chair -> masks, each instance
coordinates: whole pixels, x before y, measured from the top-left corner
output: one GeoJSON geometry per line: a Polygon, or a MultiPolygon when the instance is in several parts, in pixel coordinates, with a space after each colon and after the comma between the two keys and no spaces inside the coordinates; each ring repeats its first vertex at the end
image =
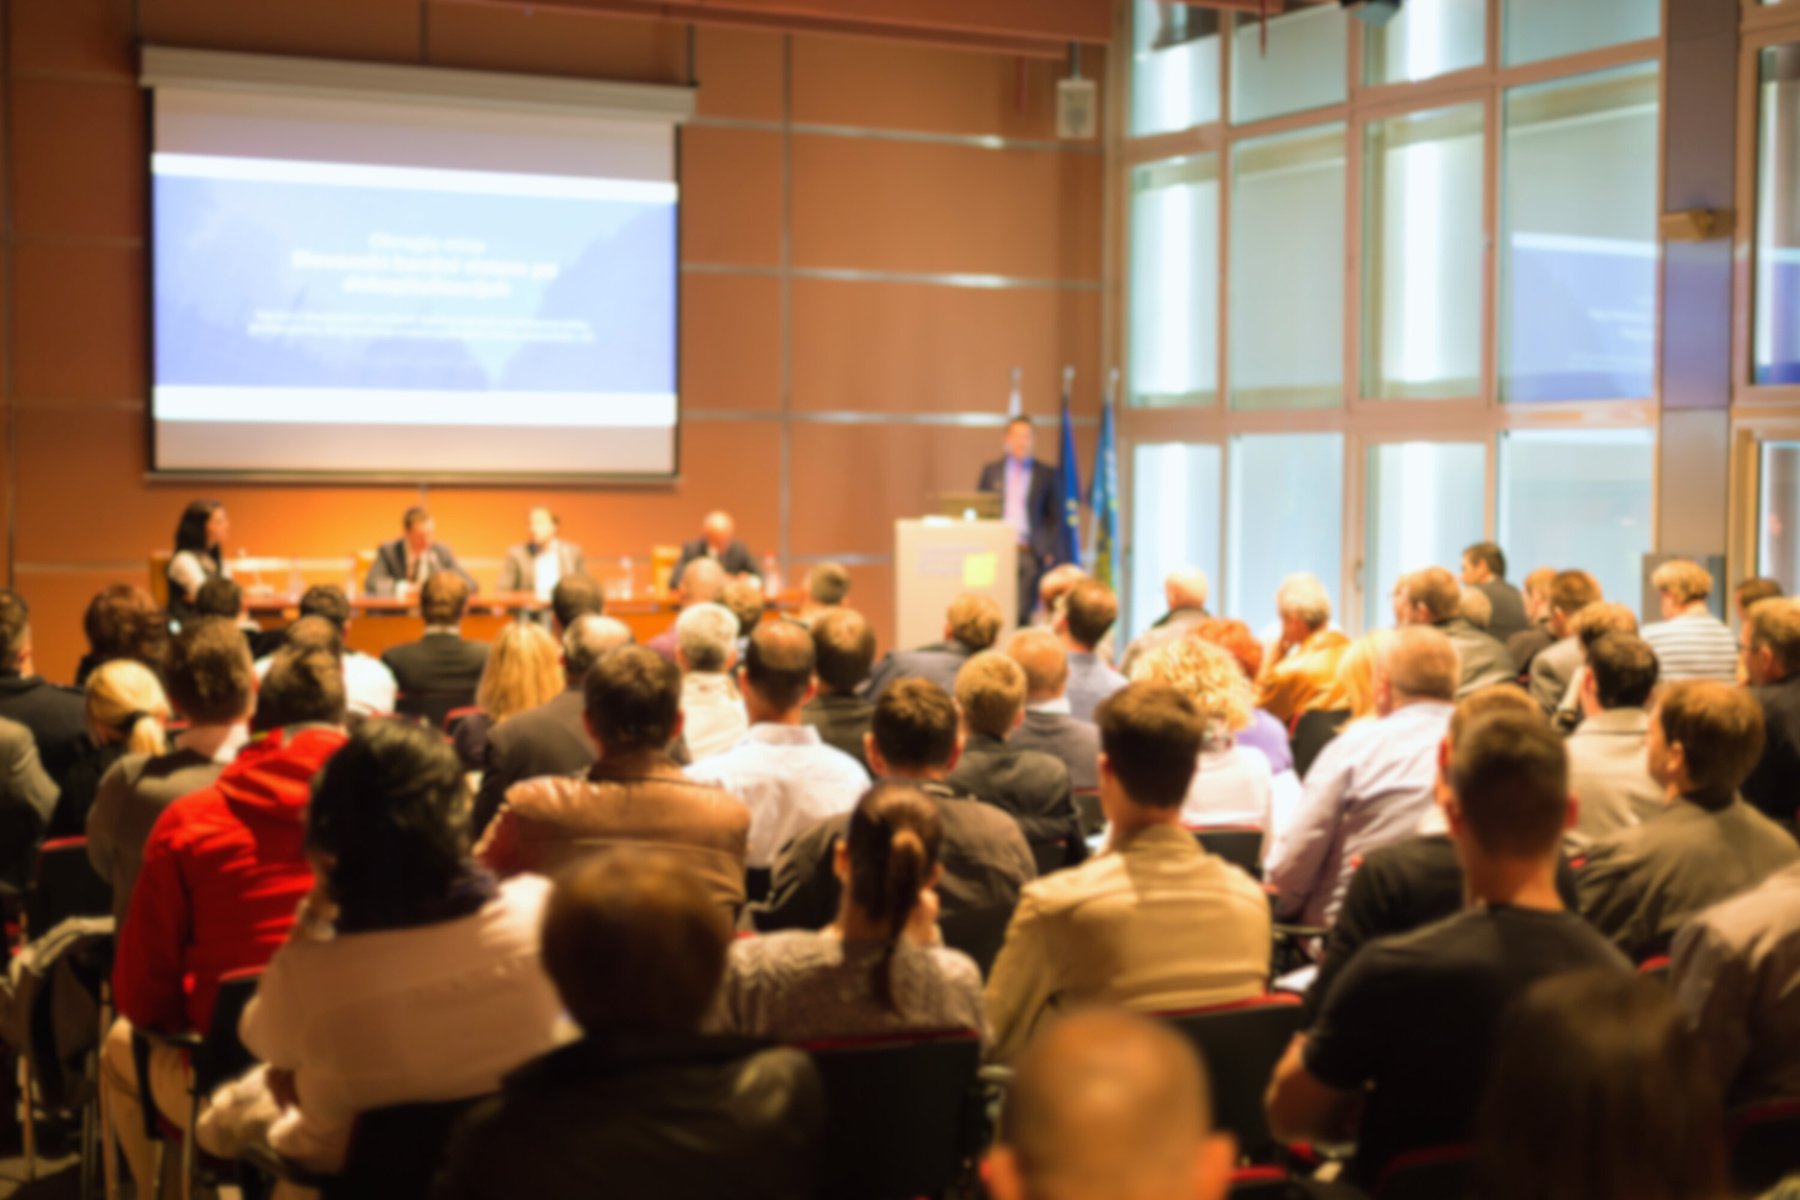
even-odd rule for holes
{"type": "Polygon", "coordinates": [[[85,837],[51,839],[39,847],[33,879],[25,898],[25,940],[44,935],[66,918],[104,916],[112,913],[111,885],[97,874],[88,858],[85,837]]]}
{"type": "Polygon", "coordinates": [[[342,1171],[319,1181],[322,1200],[359,1200],[373,1196],[388,1200],[426,1200],[455,1128],[464,1115],[485,1098],[479,1097],[461,1100],[397,1105],[361,1113],[355,1118],[342,1171]]]}
{"type": "Polygon", "coordinates": [[[1800,1171],[1800,1098],[1764,1103],[1737,1110],[1729,1115],[1727,1124],[1731,1179],[1734,1193],[1741,1195],[1758,1195],[1771,1190],[1786,1177],[1800,1171]]]}
{"type": "Polygon", "coordinates": [[[1666,985],[1671,984],[1671,958],[1667,955],[1659,955],[1645,960],[1637,965],[1637,972],[1642,976],[1656,980],[1666,985]]]}
{"type": "Polygon", "coordinates": [[[815,1195],[823,1200],[912,1200],[916,1197],[943,1195],[961,1176],[979,1148],[982,1130],[977,1075],[980,1048],[978,1035],[965,1029],[886,1038],[834,1040],[805,1045],[822,1077],[826,1098],[827,1126],[815,1195]]]}
{"type": "Polygon", "coordinates": [[[772,886],[772,867],[746,867],[745,874],[746,903],[759,903],[767,899],[772,886]]]}
{"type": "Polygon", "coordinates": [[[485,710],[478,705],[467,705],[454,708],[445,714],[442,729],[447,736],[454,736],[458,725],[462,720],[483,714],[485,710]]]}
{"type": "Polygon", "coordinates": [[[1251,826],[1193,826],[1189,827],[1200,846],[1208,852],[1246,871],[1252,878],[1260,881],[1262,877],[1261,855],[1265,834],[1261,827],[1251,826]]]}
{"type": "Polygon", "coordinates": [[[1013,912],[1012,908],[997,905],[984,909],[962,911],[951,915],[940,915],[939,926],[944,944],[969,956],[975,963],[985,980],[1003,945],[1013,912]]]}
{"type": "Polygon", "coordinates": [[[1103,831],[1108,823],[1102,810],[1097,789],[1076,789],[1071,796],[1076,811],[1081,832],[1084,837],[1091,837],[1103,831]]]}
{"type": "Polygon", "coordinates": [[[1474,1192],[1473,1146],[1467,1143],[1418,1149],[1398,1155],[1384,1167],[1373,1190],[1374,1200],[1467,1200],[1474,1192]]]}
{"type": "Polygon", "coordinates": [[[1212,1084],[1215,1125],[1236,1134],[1242,1154],[1264,1158],[1275,1145],[1263,1109],[1263,1093],[1289,1043],[1302,1026],[1302,999],[1290,993],[1273,993],[1231,1004],[1157,1014],[1187,1037],[1202,1054],[1212,1084]]]}
{"type": "Polygon", "coordinates": [[[1061,869],[1069,864],[1069,842],[1066,837],[1045,841],[1033,841],[1029,843],[1038,875],[1042,876],[1061,869]]]}

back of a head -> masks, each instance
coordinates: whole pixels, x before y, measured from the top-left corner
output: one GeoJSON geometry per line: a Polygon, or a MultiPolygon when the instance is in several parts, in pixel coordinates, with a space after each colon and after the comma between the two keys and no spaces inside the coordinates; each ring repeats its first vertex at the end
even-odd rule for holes
{"type": "MultiPolygon", "coordinates": [[[[141,588],[127,584],[112,584],[95,594],[84,613],[83,627],[91,652],[96,659],[131,658],[150,664],[158,662],[164,653],[168,636],[168,621],[151,596],[141,588]]],[[[4,658],[4,630],[0,628],[0,659],[4,658]]]]}
{"type": "Polygon", "coordinates": [[[496,724],[516,714],[548,702],[564,689],[565,683],[558,644],[538,622],[512,621],[505,626],[492,644],[477,687],[475,702],[496,724]]]}
{"type": "Polygon", "coordinates": [[[1605,709],[1645,707],[1655,689],[1659,675],[1659,662],[1650,644],[1633,634],[1605,633],[1587,646],[1587,663],[1594,680],[1598,703],[1605,709]]]}
{"type": "Polygon", "coordinates": [[[1554,567],[1540,567],[1528,573],[1523,583],[1522,591],[1526,597],[1535,597],[1541,601],[1548,602],[1552,585],[1558,573],[1554,567]]]}
{"type": "Polygon", "coordinates": [[[565,629],[562,641],[565,677],[571,686],[579,686],[593,666],[606,652],[631,643],[632,635],[629,627],[615,618],[595,615],[585,615],[578,618],[565,629]]]}
{"type": "Polygon", "coordinates": [[[1466,586],[1460,589],[1459,610],[1462,616],[1478,628],[1485,630],[1491,625],[1493,609],[1492,600],[1478,588],[1466,586]]]}
{"type": "Polygon", "coordinates": [[[1503,551],[1496,543],[1489,541],[1473,543],[1462,551],[1462,557],[1466,560],[1484,565],[1496,580],[1504,579],[1506,572],[1506,561],[1503,551]]]}
{"type": "Polygon", "coordinates": [[[1069,636],[1079,645],[1090,651],[1100,643],[1117,620],[1118,610],[1117,598],[1112,589],[1098,580],[1088,579],[1076,584],[1068,593],[1063,606],[1069,636]]]}
{"type": "Polygon", "coordinates": [[[1672,559],[1662,563],[1652,572],[1651,581],[1657,591],[1679,604],[1687,604],[1707,599],[1713,590],[1714,581],[1710,572],[1696,562],[1683,559],[1672,559]]]}
{"type": "Polygon", "coordinates": [[[1038,581],[1038,600],[1045,613],[1054,615],[1065,601],[1068,594],[1081,580],[1088,578],[1087,572],[1077,563],[1062,563],[1045,572],[1038,581]]]}
{"type": "Polygon", "coordinates": [[[1353,719],[1371,715],[1376,709],[1374,690],[1375,666],[1381,655],[1382,645],[1393,636],[1390,631],[1380,631],[1358,638],[1347,647],[1338,661],[1328,706],[1348,710],[1353,719]]]}
{"type": "Polygon", "coordinates": [[[346,710],[346,694],[340,658],[326,649],[289,645],[275,653],[258,692],[252,724],[253,731],[260,732],[292,725],[312,723],[342,725],[346,710]]]}
{"type": "Polygon", "coordinates": [[[607,757],[644,751],[664,751],[673,739],[680,712],[681,676],[676,666],[645,646],[621,646],[606,653],[584,676],[584,707],[586,716],[607,757]]]}
{"type": "Polygon", "coordinates": [[[604,610],[604,594],[599,584],[586,574],[561,577],[552,590],[551,606],[554,619],[558,628],[566,630],[580,617],[588,615],[600,616],[604,610]]]}
{"type": "Polygon", "coordinates": [[[1443,632],[1431,626],[1409,626],[1394,631],[1380,642],[1379,667],[1396,693],[1409,699],[1453,700],[1460,682],[1460,664],[1458,652],[1443,632]]]}
{"type": "Polygon", "coordinates": [[[734,615],[738,623],[738,636],[748,636],[762,620],[765,604],[763,587],[755,580],[734,578],[726,583],[720,592],[719,603],[734,615]]]}
{"type": "Polygon", "coordinates": [[[312,616],[321,617],[331,622],[341,633],[347,626],[351,611],[350,603],[343,589],[333,585],[313,585],[303,593],[298,605],[299,614],[303,617],[312,616]]]}
{"type": "Polygon", "coordinates": [[[727,577],[723,567],[714,559],[701,557],[690,561],[682,571],[679,588],[685,604],[717,601],[724,587],[727,577]]]}
{"type": "Polygon", "coordinates": [[[1568,617],[1572,617],[1586,607],[1603,599],[1602,589],[1594,576],[1584,570],[1563,570],[1556,573],[1550,582],[1548,596],[1551,609],[1568,617]]]}
{"type": "Polygon", "coordinates": [[[455,885],[467,876],[468,830],[463,803],[465,786],[459,761],[442,736],[406,721],[366,720],[316,776],[307,812],[307,846],[329,861],[326,884],[340,911],[334,924],[343,933],[412,926],[441,912],[455,885]]]}
{"type": "Polygon", "coordinates": [[[1512,683],[1498,683],[1479,688],[1456,703],[1446,730],[1446,736],[1452,748],[1459,745],[1465,732],[1482,718],[1497,712],[1509,712],[1534,719],[1548,728],[1548,722],[1539,704],[1521,687],[1512,683]]]}
{"type": "Polygon", "coordinates": [[[1294,618],[1310,629],[1320,629],[1330,621],[1331,603],[1329,593],[1318,578],[1308,573],[1297,573],[1285,577],[1277,589],[1276,602],[1278,614],[1284,618],[1294,618]]]}
{"type": "Polygon", "coordinates": [[[1756,604],[1764,600],[1783,597],[1783,588],[1779,581],[1768,577],[1753,577],[1742,581],[1734,589],[1735,601],[1740,610],[1747,612],[1756,604]]]}
{"type": "Polygon", "coordinates": [[[1241,670],[1246,680],[1255,680],[1260,674],[1264,653],[1263,647],[1247,624],[1240,620],[1229,618],[1209,618],[1194,625],[1189,632],[1190,636],[1219,647],[1230,654],[1241,670]]]}
{"type": "Polygon", "coordinates": [[[1025,673],[1028,698],[1052,698],[1062,695],[1066,687],[1069,672],[1066,652],[1060,640],[1046,628],[1030,628],[1015,633],[1008,641],[1005,652],[1025,673]]]}
{"type": "Polygon", "coordinates": [[[243,594],[240,585],[226,576],[218,575],[209,578],[202,584],[195,596],[194,607],[198,615],[236,618],[243,609],[243,594]]]}
{"type": "Polygon", "coordinates": [[[1777,667],[1784,676],[1800,672],[1800,598],[1778,598],[1757,601],[1748,611],[1749,645],[1754,649],[1767,646],[1772,653],[1777,667]]]}
{"type": "Polygon", "coordinates": [[[973,653],[986,650],[996,641],[1004,620],[1000,607],[992,597],[983,593],[965,592],[956,597],[947,610],[947,620],[950,636],[973,653]]]}
{"type": "Polygon", "coordinates": [[[1026,702],[1027,688],[1024,671],[1011,659],[998,651],[985,651],[972,657],[961,666],[955,678],[955,698],[969,731],[1004,739],[1017,722],[1026,702]]]}
{"type": "Polygon", "coordinates": [[[782,619],[761,624],[750,637],[744,660],[744,683],[778,714],[790,712],[802,704],[811,685],[815,662],[815,655],[811,632],[797,621],[782,619]]]}
{"type": "Polygon", "coordinates": [[[1187,567],[1172,572],[1165,577],[1165,599],[1171,608],[1204,608],[1210,596],[1210,582],[1205,572],[1197,567],[1187,567]]]}
{"type": "Polygon", "coordinates": [[[1637,616],[1628,606],[1614,602],[1597,601],[1580,609],[1571,623],[1571,631],[1586,651],[1598,639],[1609,634],[1635,636],[1639,631],[1637,616]]]}
{"type": "Polygon", "coordinates": [[[680,864],[645,851],[617,850],[586,858],[558,878],[544,917],[541,941],[542,962],[571,1017],[591,1036],[694,1035],[711,1006],[721,980],[732,932],[725,912],[694,876],[680,864]]]}
{"type": "Polygon", "coordinates": [[[29,607],[22,597],[10,589],[0,589],[0,675],[16,671],[21,657],[30,643],[29,607]]]}
{"type": "Polygon", "coordinates": [[[876,649],[875,635],[866,618],[853,609],[836,607],[816,618],[811,627],[815,653],[815,670],[821,683],[835,693],[850,693],[868,679],[873,665],[876,649]]]}
{"type": "Polygon", "coordinates": [[[1460,615],[1461,586],[1455,576],[1445,568],[1433,566],[1402,576],[1399,586],[1411,604],[1425,609],[1432,623],[1444,622],[1460,615]]]}
{"type": "Polygon", "coordinates": [[[1178,638],[1142,655],[1134,662],[1130,675],[1132,681],[1163,683],[1175,688],[1190,700],[1211,737],[1220,737],[1248,726],[1255,703],[1255,691],[1231,652],[1207,640],[1190,636],[1178,638]]]}
{"type": "Polygon", "coordinates": [[[807,599],[813,604],[822,607],[836,607],[846,602],[850,589],[850,574],[844,566],[835,562],[827,562],[814,565],[808,572],[806,578],[807,599]]]}
{"type": "Polygon", "coordinates": [[[453,571],[439,571],[428,576],[421,588],[420,599],[423,620],[428,625],[454,625],[462,619],[470,596],[470,587],[466,580],[453,571]]]}
{"type": "Polygon", "coordinates": [[[1491,712],[1471,722],[1454,744],[1450,762],[1450,783],[1470,837],[1485,854],[1501,859],[1538,861],[1556,853],[1567,824],[1569,794],[1567,756],[1562,739],[1539,714],[1506,710],[1491,712]]]}
{"type": "Polygon", "coordinates": [[[1711,1200],[1731,1194],[1724,1178],[1723,1113],[1715,1081],[1665,984],[1628,973],[1595,970],[1560,974],[1540,981],[1512,1005],[1499,1031],[1478,1126],[1478,1194],[1482,1200],[1711,1200]]]}
{"type": "Polygon", "coordinates": [[[1206,731],[1202,716],[1192,701],[1175,687],[1155,682],[1134,682],[1105,699],[1094,713],[1102,750],[1109,769],[1134,804],[1163,809],[1179,808],[1185,799],[1194,777],[1206,731]]]}
{"type": "Polygon", "coordinates": [[[892,980],[892,962],[896,946],[939,859],[943,825],[936,802],[911,783],[892,781],[877,784],[865,793],[850,814],[845,840],[850,866],[850,901],[869,920],[888,922],[891,931],[886,952],[876,968],[873,982],[875,995],[888,1009],[899,1011],[892,980]]]}
{"type": "Polygon", "coordinates": [[[1090,1009],[1059,1019],[1031,1042],[1016,1063],[992,1171],[1000,1200],[1187,1200],[1198,1194],[1223,1195],[1233,1156],[1229,1140],[1212,1138],[1209,1088],[1204,1069],[1189,1041],[1149,1017],[1090,1009]]]}
{"type": "Polygon", "coordinates": [[[1662,691],[1655,710],[1665,744],[1672,747],[1678,744],[1683,748],[1687,776],[1693,788],[1688,798],[1712,808],[1728,805],[1737,789],[1759,761],[1765,745],[1765,719],[1760,705],[1746,690],[1719,682],[1692,680],[1673,683],[1662,691]]]}
{"type": "Polygon", "coordinates": [[[344,652],[342,633],[339,627],[323,616],[302,616],[284,631],[283,644],[289,648],[319,650],[341,658],[344,652]]]}
{"type": "Polygon", "coordinates": [[[233,623],[221,617],[187,620],[171,642],[163,673],[168,696],[176,711],[194,725],[219,724],[237,721],[249,712],[255,690],[255,676],[247,642],[233,623]]]}
{"type": "Polygon", "coordinates": [[[684,608],[677,618],[675,628],[679,656],[689,671],[715,673],[725,671],[739,633],[739,619],[731,610],[718,603],[701,603],[684,608]]]}
{"type": "Polygon", "coordinates": [[[889,686],[875,703],[871,721],[871,730],[877,752],[889,767],[902,771],[920,771],[946,767],[956,747],[958,717],[955,704],[939,685],[923,678],[904,678],[889,686]]]}
{"type": "Polygon", "coordinates": [[[147,666],[132,659],[116,659],[103,664],[90,675],[85,686],[85,713],[90,737],[96,746],[121,745],[126,753],[161,754],[166,748],[165,722],[170,718],[169,704],[159,679],[147,666]]]}

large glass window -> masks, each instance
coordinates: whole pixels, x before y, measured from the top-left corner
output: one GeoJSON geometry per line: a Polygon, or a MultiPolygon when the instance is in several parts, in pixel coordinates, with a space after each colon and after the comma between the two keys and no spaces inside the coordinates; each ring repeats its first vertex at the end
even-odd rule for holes
{"type": "Polygon", "coordinates": [[[1345,173],[1344,125],[1335,124],[1238,142],[1232,152],[1230,263],[1228,268],[1229,384],[1232,407],[1239,409],[1284,409],[1330,407],[1341,404],[1343,376],[1345,173]]]}
{"type": "Polygon", "coordinates": [[[1792,44],[1765,49],[1760,55],[1760,114],[1756,208],[1757,229],[1753,345],[1754,381],[1759,384],[1800,384],[1800,45],[1792,44]]]}
{"type": "Polygon", "coordinates": [[[1132,637],[1148,628],[1164,611],[1163,579],[1177,569],[1200,567],[1215,584],[1219,577],[1220,549],[1221,448],[1212,444],[1161,443],[1136,445],[1132,455],[1130,602],[1128,632],[1132,637]]]}
{"type": "Polygon", "coordinates": [[[1312,571],[1336,597],[1341,580],[1343,467],[1343,437],[1335,433],[1242,435],[1232,439],[1228,512],[1227,602],[1222,610],[1241,618],[1262,634],[1276,621],[1275,593],[1283,577],[1296,571],[1312,571]]]}
{"type": "Polygon", "coordinates": [[[1132,175],[1129,280],[1130,404],[1152,407],[1215,403],[1217,384],[1219,182],[1217,156],[1208,154],[1136,168],[1132,175]]]}
{"type": "Polygon", "coordinates": [[[1483,273],[1483,107],[1478,103],[1373,121],[1365,128],[1363,395],[1387,399],[1474,397],[1480,392],[1483,273]]]}
{"type": "Polygon", "coordinates": [[[1256,19],[1239,16],[1232,37],[1232,91],[1231,122],[1238,124],[1343,103],[1347,96],[1348,18],[1336,4],[1314,6],[1267,19],[1266,31],[1256,19]]]}
{"type": "Polygon", "coordinates": [[[1133,39],[1131,133],[1139,136],[1173,131],[1218,121],[1221,89],[1219,15],[1213,11],[1154,0],[1135,0],[1133,7],[1133,39]]]}
{"type": "Polygon", "coordinates": [[[1458,570],[1462,548],[1482,539],[1485,527],[1486,449],[1482,443],[1404,442],[1369,446],[1366,469],[1364,573],[1365,629],[1392,624],[1390,596],[1395,582],[1404,573],[1435,565],[1458,570]]]}
{"type": "Polygon", "coordinates": [[[1800,441],[1774,441],[1763,443],[1761,449],[1758,539],[1758,573],[1777,579],[1789,595],[1800,591],[1800,441]]]}
{"type": "Polygon", "coordinates": [[[1485,62],[1486,36],[1486,0],[1407,0],[1398,13],[1384,25],[1364,29],[1365,82],[1372,85],[1416,81],[1480,66],[1485,62]]]}
{"type": "Polygon", "coordinates": [[[1656,320],[1658,71],[1651,63],[1513,89],[1506,94],[1502,208],[1501,394],[1509,402],[1649,398],[1653,391],[1656,320]]]}
{"type": "Polygon", "coordinates": [[[1635,606],[1640,594],[1641,561],[1652,545],[1653,434],[1648,430],[1554,431],[1511,431],[1501,436],[1499,463],[1499,539],[1518,578],[1539,567],[1587,569],[1598,578],[1607,597],[1635,606]]]}
{"type": "Polygon", "coordinates": [[[1495,0],[1503,4],[1505,61],[1510,66],[1596,49],[1656,36],[1660,28],[1661,0],[1495,0]]]}

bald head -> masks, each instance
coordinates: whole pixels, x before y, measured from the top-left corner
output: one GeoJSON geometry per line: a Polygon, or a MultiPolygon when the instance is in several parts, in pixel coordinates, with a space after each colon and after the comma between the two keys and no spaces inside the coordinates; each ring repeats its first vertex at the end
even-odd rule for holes
{"type": "Polygon", "coordinates": [[[722,553],[735,537],[735,522],[729,514],[721,510],[716,510],[706,515],[702,523],[702,533],[709,546],[717,553],[722,553]]]}
{"type": "Polygon", "coordinates": [[[1206,573],[1198,568],[1188,568],[1173,572],[1165,578],[1165,596],[1167,605],[1170,609],[1189,608],[1204,608],[1209,597],[1210,587],[1206,573]]]}
{"type": "Polygon", "coordinates": [[[1189,1042],[1166,1027],[1145,1018],[1119,1012],[1089,1011],[1064,1018],[1038,1037],[1018,1060],[999,1146],[990,1157],[990,1188],[997,1200],[1212,1200],[1225,1194],[1235,1150],[1229,1137],[1213,1137],[1205,1072],[1189,1042]]]}
{"type": "Polygon", "coordinates": [[[1428,700],[1453,701],[1460,682],[1460,664],[1458,652],[1443,632],[1430,625],[1410,625],[1383,636],[1377,662],[1377,700],[1384,713],[1412,701],[1428,700]]]}
{"type": "Polygon", "coordinates": [[[702,557],[688,562],[682,572],[679,586],[684,606],[718,601],[725,585],[727,577],[723,568],[716,560],[702,557]]]}
{"type": "Polygon", "coordinates": [[[1064,695],[1068,674],[1067,654],[1059,638],[1047,629],[1035,628],[1017,632],[1007,643],[1006,654],[1024,670],[1027,687],[1026,702],[1030,704],[1056,700],[1064,695]]]}

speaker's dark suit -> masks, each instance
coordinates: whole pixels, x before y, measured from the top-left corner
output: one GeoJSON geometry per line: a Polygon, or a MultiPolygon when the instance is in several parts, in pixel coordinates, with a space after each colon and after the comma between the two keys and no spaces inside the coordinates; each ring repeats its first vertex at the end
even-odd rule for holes
{"type": "Polygon", "coordinates": [[[395,677],[399,691],[397,710],[404,715],[424,717],[433,729],[442,729],[445,716],[453,709],[472,705],[488,652],[487,646],[450,633],[429,632],[418,641],[388,648],[380,657],[395,677]]]}
{"type": "MultiPolygon", "coordinates": [[[[408,579],[405,538],[399,538],[381,545],[364,582],[365,593],[374,596],[389,596],[394,595],[398,582],[408,579]]],[[[445,543],[434,543],[424,552],[428,567],[419,581],[433,573],[449,571],[462,577],[472,591],[479,590],[474,577],[459,565],[452,550],[445,543]]]]}
{"type": "MultiPolygon", "coordinates": [[[[760,576],[761,570],[745,543],[734,539],[716,559],[728,577],[746,573],[760,576]]],[[[684,543],[681,554],[672,572],[669,585],[671,589],[677,588],[687,565],[697,559],[711,556],[709,547],[704,538],[697,538],[684,543]]]]}
{"type": "MultiPolygon", "coordinates": [[[[1028,525],[1026,547],[1021,547],[1018,565],[1018,598],[1019,622],[1022,626],[1028,622],[1037,602],[1037,579],[1057,558],[1059,524],[1061,519],[1056,473],[1053,468],[1034,459],[1030,462],[1029,482],[1026,490],[1025,513],[1028,525]]],[[[978,491],[1000,493],[1004,505],[1008,459],[1004,457],[984,465],[977,484],[978,491]]]]}

